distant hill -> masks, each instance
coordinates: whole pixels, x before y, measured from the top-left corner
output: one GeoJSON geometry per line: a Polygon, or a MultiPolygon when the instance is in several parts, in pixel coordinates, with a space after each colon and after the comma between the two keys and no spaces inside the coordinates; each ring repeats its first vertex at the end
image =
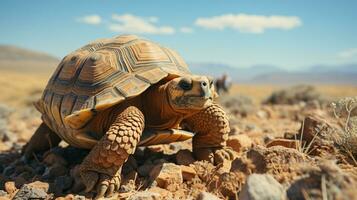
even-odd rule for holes
{"type": "Polygon", "coordinates": [[[4,70],[11,71],[29,73],[27,72],[36,73],[51,73],[59,63],[59,59],[45,53],[35,51],[8,45],[0,45],[0,70],[4,70]]]}
{"type": "Polygon", "coordinates": [[[249,81],[249,83],[264,84],[280,84],[284,85],[301,84],[332,84],[330,85],[338,84],[357,85],[357,73],[335,72],[320,72],[316,73],[306,72],[286,72],[284,73],[275,73],[265,74],[257,76],[249,81]]]}
{"type": "Polygon", "coordinates": [[[357,64],[339,65],[337,66],[318,65],[305,68],[298,71],[287,71],[275,66],[267,65],[259,65],[246,68],[233,67],[225,64],[205,63],[189,63],[190,68],[194,73],[203,74],[207,74],[214,77],[218,77],[225,73],[226,73],[236,82],[254,84],[298,84],[302,83],[319,84],[350,84],[357,85],[357,64]]]}

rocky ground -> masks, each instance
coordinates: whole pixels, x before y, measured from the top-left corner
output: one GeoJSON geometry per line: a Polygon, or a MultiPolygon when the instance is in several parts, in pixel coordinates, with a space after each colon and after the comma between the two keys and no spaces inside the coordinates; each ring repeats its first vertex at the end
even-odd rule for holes
{"type": "MultiPolygon", "coordinates": [[[[231,131],[227,144],[237,152],[237,157],[232,161],[225,161],[220,166],[215,166],[205,161],[196,161],[192,155],[190,141],[170,144],[138,148],[125,165],[122,174],[122,184],[119,194],[112,199],[197,199],[201,200],[216,199],[262,200],[267,199],[357,199],[357,97],[334,100],[324,97],[308,85],[275,92],[262,103],[257,103],[248,97],[239,95],[222,95],[219,100],[230,117],[231,131]]],[[[93,193],[82,193],[83,188],[78,173],[78,166],[88,151],[70,147],[63,143],[47,152],[36,154],[35,159],[26,163],[21,160],[20,150],[41,122],[39,114],[30,106],[20,110],[12,109],[2,104],[0,110],[0,199],[89,199],[93,197],[93,193]]]]}

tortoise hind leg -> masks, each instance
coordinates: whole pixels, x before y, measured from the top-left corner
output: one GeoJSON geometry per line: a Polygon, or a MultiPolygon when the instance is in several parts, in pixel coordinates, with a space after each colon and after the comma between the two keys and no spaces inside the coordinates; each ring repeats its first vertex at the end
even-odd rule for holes
{"type": "Polygon", "coordinates": [[[116,117],[109,129],[99,142],[95,145],[80,166],[80,174],[83,182],[86,187],[86,193],[96,188],[97,194],[96,198],[100,198],[104,196],[110,197],[113,193],[119,189],[120,183],[120,175],[122,166],[126,161],[130,154],[133,154],[144,128],[144,116],[140,110],[132,106],[127,108],[122,112],[116,114],[116,117]]]}
{"type": "Polygon", "coordinates": [[[61,140],[59,136],[54,132],[44,123],[42,123],[35,132],[28,143],[23,147],[22,152],[26,160],[32,157],[34,153],[47,150],[51,148],[52,147],[57,146],[61,140]]]}
{"type": "Polygon", "coordinates": [[[193,152],[196,158],[200,160],[207,160],[215,164],[219,164],[226,160],[232,160],[235,156],[234,151],[226,146],[226,141],[228,137],[230,130],[228,118],[222,108],[217,104],[212,104],[212,105],[203,110],[196,114],[184,120],[184,121],[190,130],[197,134],[193,137],[193,152]]]}

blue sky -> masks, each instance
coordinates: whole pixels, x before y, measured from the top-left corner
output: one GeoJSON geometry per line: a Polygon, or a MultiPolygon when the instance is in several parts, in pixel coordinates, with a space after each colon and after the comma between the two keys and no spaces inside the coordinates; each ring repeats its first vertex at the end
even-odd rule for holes
{"type": "Polygon", "coordinates": [[[87,43],[98,38],[112,37],[124,33],[134,33],[158,42],[176,50],[189,62],[212,62],[223,63],[239,67],[247,67],[255,65],[273,65],[287,69],[295,69],[319,64],[334,65],[357,63],[357,1],[353,0],[217,0],[174,1],[116,0],[60,0],[54,1],[36,0],[32,1],[22,0],[1,0],[0,5],[0,44],[10,44],[46,52],[56,56],[61,57],[87,43]]]}

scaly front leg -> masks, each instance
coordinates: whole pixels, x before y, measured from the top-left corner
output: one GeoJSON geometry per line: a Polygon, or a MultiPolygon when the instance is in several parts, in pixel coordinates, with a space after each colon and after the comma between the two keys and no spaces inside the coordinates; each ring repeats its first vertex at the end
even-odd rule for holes
{"type": "Polygon", "coordinates": [[[144,129],[144,116],[140,110],[135,107],[129,107],[117,115],[116,119],[102,139],[97,143],[84,160],[80,167],[80,173],[83,181],[86,187],[86,191],[88,192],[96,188],[97,192],[96,198],[100,198],[104,196],[111,197],[113,193],[118,190],[120,183],[120,175],[122,166],[126,161],[130,154],[134,153],[137,144],[144,129]]]}
{"type": "Polygon", "coordinates": [[[207,160],[215,164],[219,164],[223,162],[224,159],[232,160],[235,156],[235,152],[231,149],[226,146],[226,141],[228,137],[230,130],[228,118],[223,110],[219,105],[214,103],[205,109],[194,115],[188,118],[184,121],[188,126],[190,130],[197,134],[193,137],[193,152],[197,159],[202,160],[207,160]]]}

